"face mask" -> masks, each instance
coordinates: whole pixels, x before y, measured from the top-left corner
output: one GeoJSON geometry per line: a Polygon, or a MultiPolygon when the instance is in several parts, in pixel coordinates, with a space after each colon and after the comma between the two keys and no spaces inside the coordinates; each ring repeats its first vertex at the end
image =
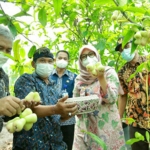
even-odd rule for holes
{"type": "Polygon", "coordinates": [[[36,73],[41,77],[45,78],[49,76],[54,68],[55,67],[51,64],[44,63],[40,63],[36,65],[36,73]]]}
{"type": "Polygon", "coordinates": [[[0,68],[6,63],[9,58],[7,57],[2,54],[0,54],[0,68]]]}
{"type": "Polygon", "coordinates": [[[59,60],[56,61],[56,66],[60,68],[66,68],[68,64],[68,62],[63,59],[59,60]]]}
{"type": "Polygon", "coordinates": [[[87,55],[87,59],[82,61],[82,65],[85,67],[89,64],[93,64],[93,65],[98,62],[98,59],[95,57],[91,58],[88,56],[87,55]]]}
{"type": "Polygon", "coordinates": [[[136,53],[131,54],[131,48],[127,48],[126,50],[125,48],[121,54],[122,58],[128,62],[129,62],[134,58],[135,54],[136,53]]]}

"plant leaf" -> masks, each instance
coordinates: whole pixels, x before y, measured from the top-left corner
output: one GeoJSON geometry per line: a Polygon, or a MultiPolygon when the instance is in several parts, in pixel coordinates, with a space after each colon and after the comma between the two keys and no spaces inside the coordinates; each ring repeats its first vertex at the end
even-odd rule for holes
{"type": "Polygon", "coordinates": [[[59,15],[61,11],[62,3],[64,1],[60,0],[53,0],[54,9],[57,17],[59,15]]]}
{"type": "Polygon", "coordinates": [[[32,58],[34,53],[36,50],[36,46],[34,44],[30,49],[28,53],[28,58],[32,58]]]}
{"type": "Polygon", "coordinates": [[[15,58],[9,54],[1,52],[0,53],[0,54],[4,54],[2,55],[6,56],[14,61],[15,61],[15,58]]]}
{"type": "Polygon", "coordinates": [[[104,141],[99,138],[99,137],[94,134],[93,133],[82,130],[82,132],[87,134],[101,146],[102,146],[102,149],[107,150],[107,147],[104,141]]]}
{"type": "Polygon", "coordinates": [[[146,139],[149,144],[150,141],[150,135],[148,131],[146,131],[146,139]]]}
{"type": "Polygon", "coordinates": [[[16,28],[12,23],[11,21],[8,25],[8,27],[15,38],[16,34],[17,36],[17,32],[16,28]]]}
{"type": "Polygon", "coordinates": [[[19,44],[20,40],[21,39],[17,40],[13,43],[13,50],[15,61],[19,61],[20,59],[20,55],[19,48],[20,50],[20,45],[19,44]]]}
{"type": "Polygon", "coordinates": [[[132,39],[135,33],[133,30],[128,30],[128,31],[124,37],[123,39],[122,46],[123,48],[131,39],[131,37],[132,39]]]}
{"type": "Polygon", "coordinates": [[[43,26],[45,27],[47,23],[47,16],[45,8],[43,6],[42,10],[41,8],[38,14],[38,17],[39,21],[42,25],[43,26]]]}
{"type": "Polygon", "coordinates": [[[133,138],[128,140],[127,139],[126,144],[131,145],[136,142],[141,141],[139,139],[133,138]]]}

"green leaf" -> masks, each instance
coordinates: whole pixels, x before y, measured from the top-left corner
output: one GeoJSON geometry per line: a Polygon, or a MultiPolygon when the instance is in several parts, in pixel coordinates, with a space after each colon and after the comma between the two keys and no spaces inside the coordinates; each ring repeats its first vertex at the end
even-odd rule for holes
{"type": "Polygon", "coordinates": [[[111,60],[110,62],[109,60],[108,66],[114,66],[115,64],[115,60],[111,60]]]}
{"type": "Polygon", "coordinates": [[[11,21],[9,25],[8,23],[8,27],[15,38],[16,34],[17,36],[17,32],[16,28],[12,23],[11,21]]]}
{"type": "Polygon", "coordinates": [[[128,6],[126,9],[126,11],[130,11],[131,12],[144,14],[146,11],[144,8],[140,7],[141,8],[137,7],[128,6]]]}
{"type": "Polygon", "coordinates": [[[20,45],[19,44],[20,40],[21,39],[17,40],[13,43],[13,50],[15,61],[19,61],[20,59],[20,55],[19,48],[20,50],[20,45]]]}
{"type": "Polygon", "coordinates": [[[135,51],[138,45],[134,43],[135,39],[134,38],[132,42],[131,53],[133,53],[135,51]]]}
{"type": "Polygon", "coordinates": [[[5,16],[0,16],[0,24],[5,24],[6,25],[8,21],[7,17],[5,16]]]}
{"type": "Polygon", "coordinates": [[[135,138],[141,138],[139,137],[144,136],[138,132],[135,132],[135,138]]]}
{"type": "Polygon", "coordinates": [[[131,145],[136,142],[141,141],[139,139],[133,138],[128,140],[127,139],[126,144],[131,145]]]}
{"type": "Polygon", "coordinates": [[[96,46],[95,47],[100,50],[101,50],[101,51],[105,49],[105,45],[106,43],[104,39],[100,39],[96,46]]]}
{"type": "Polygon", "coordinates": [[[148,131],[146,131],[146,139],[149,144],[150,141],[150,135],[148,131]]]}
{"type": "Polygon", "coordinates": [[[26,54],[24,48],[21,48],[20,51],[20,56],[23,58],[25,58],[26,54]]]}
{"type": "Polygon", "coordinates": [[[24,11],[20,11],[20,12],[12,16],[15,17],[28,16],[32,16],[24,11]]]}
{"type": "Polygon", "coordinates": [[[4,54],[2,55],[6,56],[14,61],[15,61],[15,58],[9,54],[1,52],[0,53],[0,54],[4,54]]]}
{"type": "Polygon", "coordinates": [[[106,0],[108,1],[100,0],[96,0],[94,3],[97,5],[103,5],[110,4],[108,5],[113,4],[114,4],[113,0],[106,0]]]}
{"type": "Polygon", "coordinates": [[[17,22],[15,22],[13,23],[19,33],[23,33],[21,32],[25,29],[21,28],[21,27],[19,23],[17,22]]]}
{"type": "Polygon", "coordinates": [[[24,65],[23,67],[22,65],[18,67],[19,74],[22,75],[24,72],[24,65]]]}
{"type": "Polygon", "coordinates": [[[0,11],[0,14],[3,14],[4,16],[4,13],[1,9],[0,11]]]}
{"type": "Polygon", "coordinates": [[[142,63],[137,67],[136,72],[142,72],[143,68],[147,67],[146,66],[146,62],[145,62],[143,63],[142,63]]]}
{"type": "Polygon", "coordinates": [[[135,132],[135,138],[140,140],[143,141],[145,140],[144,136],[138,132],[135,132]]]}
{"type": "Polygon", "coordinates": [[[131,39],[131,37],[132,39],[135,33],[133,30],[128,30],[128,31],[124,37],[123,39],[122,46],[123,48],[131,39]]]}
{"type": "Polygon", "coordinates": [[[147,68],[149,72],[150,70],[150,61],[145,62],[147,63],[147,68]]]}
{"type": "Polygon", "coordinates": [[[60,0],[53,0],[53,3],[56,16],[60,16],[59,15],[61,11],[62,3],[64,1],[60,0]]]}
{"type": "Polygon", "coordinates": [[[21,7],[22,5],[23,10],[27,12],[30,8],[32,6],[30,6],[26,4],[22,4],[21,7]]]}
{"type": "Polygon", "coordinates": [[[101,146],[103,150],[107,150],[107,147],[104,141],[99,138],[99,137],[94,134],[93,133],[82,130],[82,132],[87,134],[101,146]]]}
{"type": "Polygon", "coordinates": [[[28,53],[28,58],[32,58],[34,53],[36,50],[36,46],[34,44],[30,49],[28,53]]]}
{"type": "Polygon", "coordinates": [[[102,117],[107,123],[109,119],[107,111],[105,114],[102,114],[102,117]]]}
{"type": "Polygon", "coordinates": [[[135,122],[136,121],[132,118],[122,118],[122,120],[125,120],[127,124],[131,124],[135,122]]]}
{"type": "Polygon", "coordinates": [[[38,17],[39,21],[42,25],[43,26],[45,27],[47,23],[47,16],[45,8],[44,7],[41,9],[40,10],[38,13],[38,17]]]}

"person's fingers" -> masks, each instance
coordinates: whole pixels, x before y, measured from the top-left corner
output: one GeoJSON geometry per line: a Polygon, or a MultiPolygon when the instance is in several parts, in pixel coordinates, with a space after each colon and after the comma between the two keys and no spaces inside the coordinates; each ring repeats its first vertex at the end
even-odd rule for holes
{"type": "Polygon", "coordinates": [[[7,105],[7,109],[6,109],[9,116],[12,116],[16,114],[17,113],[17,109],[15,108],[11,105],[7,105]]]}
{"type": "Polygon", "coordinates": [[[20,99],[16,97],[12,96],[10,96],[12,100],[16,103],[20,104],[20,99]]]}
{"type": "Polygon", "coordinates": [[[4,115],[10,117],[11,117],[15,114],[11,113],[14,111],[11,112],[10,109],[6,109],[4,115]]]}
{"type": "Polygon", "coordinates": [[[19,114],[21,113],[23,106],[23,100],[22,102],[19,98],[11,96],[12,100],[13,100],[11,104],[16,110],[16,113],[19,114]],[[14,102],[14,103],[13,104],[13,102],[14,102]]]}
{"type": "Polygon", "coordinates": [[[67,100],[68,96],[67,94],[65,97],[64,95],[64,97],[59,99],[58,101],[61,102],[65,102],[67,100]]]}
{"type": "Polygon", "coordinates": [[[70,107],[69,114],[70,112],[72,117],[73,116],[77,113],[78,109],[76,105],[75,107],[71,108],[70,107]]]}
{"type": "Polygon", "coordinates": [[[77,103],[73,102],[71,103],[67,103],[66,106],[67,108],[71,108],[77,106],[77,103]]]}

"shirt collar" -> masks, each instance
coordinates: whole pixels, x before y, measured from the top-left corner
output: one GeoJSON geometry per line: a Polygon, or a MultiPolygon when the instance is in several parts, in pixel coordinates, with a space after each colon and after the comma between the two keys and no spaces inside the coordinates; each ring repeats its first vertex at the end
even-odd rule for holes
{"type": "MultiPolygon", "coordinates": [[[[52,72],[52,75],[56,74],[57,76],[58,74],[56,69],[55,68],[52,72]]],[[[69,73],[67,69],[66,69],[63,75],[65,75],[69,76],[69,73]]]]}
{"type": "MultiPolygon", "coordinates": [[[[43,81],[35,71],[33,74],[34,77],[39,79],[43,81]]],[[[56,82],[52,80],[51,79],[50,75],[49,77],[48,80],[49,78],[49,83],[52,84],[54,84],[56,82]]]]}

